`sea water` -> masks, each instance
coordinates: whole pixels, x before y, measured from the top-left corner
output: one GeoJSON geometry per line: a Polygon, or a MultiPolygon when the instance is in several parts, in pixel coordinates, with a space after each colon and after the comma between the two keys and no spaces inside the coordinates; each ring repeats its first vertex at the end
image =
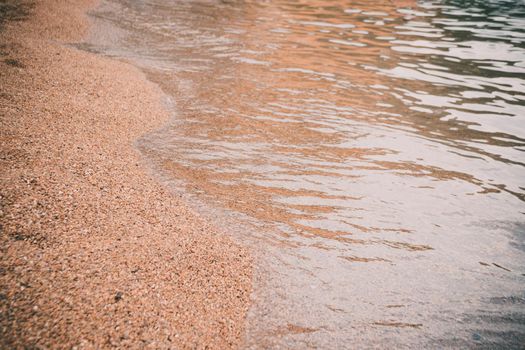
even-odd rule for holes
{"type": "Polygon", "coordinates": [[[162,178],[189,196],[225,231],[252,247],[259,256],[252,307],[248,317],[245,346],[249,348],[466,348],[522,348],[525,343],[525,2],[520,0],[358,1],[282,0],[248,1],[105,0],[92,14],[96,30],[84,47],[127,61],[141,68],[169,97],[173,118],[164,128],[142,138],[136,144],[162,178]]]}

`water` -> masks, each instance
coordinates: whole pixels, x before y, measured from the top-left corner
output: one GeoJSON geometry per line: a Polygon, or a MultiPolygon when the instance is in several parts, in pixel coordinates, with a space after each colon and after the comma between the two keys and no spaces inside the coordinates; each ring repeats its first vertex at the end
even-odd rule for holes
{"type": "Polygon", "coordinates": [[[338,348],[401,347],[524,348],[525,340],[525,1],[305,1],[228,1],[106,0],[93,15],[97,27],[85,48],[130,61],[142,70],[170,96],[175,117],[166,127],[138,141],[138,146],[162,177],[194,197],[217,222],[226,222],[225,228],[260,254],[254,303],[248,318],[247,348],[338,348]]]}

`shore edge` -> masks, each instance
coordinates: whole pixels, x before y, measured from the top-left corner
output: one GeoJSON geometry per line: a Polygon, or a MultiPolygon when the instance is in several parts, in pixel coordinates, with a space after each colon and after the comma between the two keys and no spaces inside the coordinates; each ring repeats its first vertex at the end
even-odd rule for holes
{"type": "Polygon", "coordinates": [[[252,286],[252,259],[248,251],[217,231],[177,197],[149,176],[133,142],[142,135],[163,125],[170,117],[162,105],[163,93],[136,68],[128,64],[65,47],[62,43],[79,40],[87,33],[88,23],[85,13],[97,3],[91,0],[8,1],[0,23],[0,75],[1,169],[0,348],[104,348],[113,347],[190,348],[236,348],[241,344],[252,286]]]}

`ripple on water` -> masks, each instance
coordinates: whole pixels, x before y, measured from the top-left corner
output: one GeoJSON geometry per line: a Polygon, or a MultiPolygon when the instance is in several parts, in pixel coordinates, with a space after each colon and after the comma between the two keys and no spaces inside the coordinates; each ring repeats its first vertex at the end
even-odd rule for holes
{"type": "Polygon", "coordinates": [[[255,303],[249,321],[246,346],[327,347],[410,346],[519,348],[525,342],[524,271],[525,157],[525,3],[518,1],[429,1],[393,0],[389,2],[353,1],[350,7],[331,1],[135,1],[107,0],[92,16],[119,35],[96,35],[84,47],[133,61],[174,100],[175,119],[167,127],[140,140],[139,147],[165,178],[179,180],[180,187],[206,204],[213,215],[237,215],[250,229],[240,230],[239,237],[264,252],[255,303]]]}

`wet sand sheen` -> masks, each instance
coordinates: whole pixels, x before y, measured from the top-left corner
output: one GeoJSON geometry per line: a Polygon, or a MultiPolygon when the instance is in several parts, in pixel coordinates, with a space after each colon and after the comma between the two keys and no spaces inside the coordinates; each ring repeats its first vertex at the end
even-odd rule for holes
{"type": "Polygon", "coordinates": [[[457,347],[488,346],[518,348],[525,338],[521,325],[524,315],[524,167],[525,57],[522,4],[502,0],[465,5],[458,1],[353,1],[346,5],[329,1],[175,1],[167,3],[154,0],[133,4],[117,0],[107,0],[93,15],[99,27],[118,36],[117,41],[96,31],[83,48],[127,59],[139,67],[171,97],[174,117],[168,126],[141,139],[137,144],[164,180],[193,198],[203,214],[226,222],[243,242],[249,242],[261,253],[254,304],[250,313],[247,337],[247,347],[307,347],[334,348],[378,346],[387,347],[457,347]]]}
{"type": "Polygon", "coordinates": [[[192,210],[184,202],[147,174],[141,157],[132,143],[144,133],[161,127],[169,117],[162,105],[163,93],[137,69],[125,63],[65,47],[62,43],[80,40],[88,28],[84,12],[93,7],[94,1],[45,1],[9,2],[0,4],[0,101],[1,131],[0,292],[0,348],[163,348],[236,348],[241,343],[252,284],[251,258],[247,251],[224,236],[192,210]]]}

